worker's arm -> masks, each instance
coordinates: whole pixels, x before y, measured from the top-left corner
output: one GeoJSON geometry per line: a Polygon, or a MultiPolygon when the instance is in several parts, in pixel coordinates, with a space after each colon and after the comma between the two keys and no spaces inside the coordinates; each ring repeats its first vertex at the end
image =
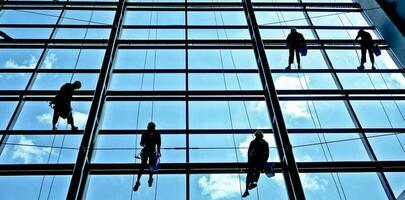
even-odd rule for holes
{"type": "Polygon", "coordinates": [[[358,33],[355,39],[356,40],[358,40],[360,38],[360,34],[358,33]]]}
{"type": "Polygon", "coordinates": [[[269,147],[268,143],[265,143],[265,156],[264,154],[265,158],[264,160],[265,160],[266,163],[269,157],[269,147]]]}
{"type": "Polygon", "coordinates": [[[289,34],[286,39],[286,45],[289,49],[291,46],[291,35],[289,34]]]}
{"type": "Polygon", "coordinates": [[[142,132],[140,144],[143,148],[145,144],[145,143],[144,139],[145,141],[144,136],[144,135],[142,132]]]}
{"type": "Polygon", "coordinates": [[[252,154],[251,156],[254,147],[252,146],[254,146],[253,143],[254,142],[251,142],[248,149],[248,154],[247,152],[248,159],[252,157],[252,154]]]}
{"type": "Polygon", "coordinates": [[[157,148],[159,156],[160,156],[161,144],[161,136],[159,133],[158,135],[157,148]]]}

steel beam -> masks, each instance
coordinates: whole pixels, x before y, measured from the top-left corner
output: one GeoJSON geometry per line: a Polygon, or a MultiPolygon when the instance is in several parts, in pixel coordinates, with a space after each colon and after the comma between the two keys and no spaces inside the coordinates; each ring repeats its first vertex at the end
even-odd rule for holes
{"type": "Polygon", "coordinates": [[[74,170],[67,195],[67,199],[82,199],[85,191],[89,167],[91,160],[93,151],[93,147],[95,143],[99,127],[100,120],[103,106],[105,101],[108,84],[112,71],[112,61],[116,53],[117,39],[121,28],[123,16],[125,11],[125,6],[126,0],[119,0],[116,11],[113,23],[113,27],[111,31],[107,48],[104,57],[101,70],[94,95],[93,101],[91,105],[88,119],[85,128],[74,170]]]}

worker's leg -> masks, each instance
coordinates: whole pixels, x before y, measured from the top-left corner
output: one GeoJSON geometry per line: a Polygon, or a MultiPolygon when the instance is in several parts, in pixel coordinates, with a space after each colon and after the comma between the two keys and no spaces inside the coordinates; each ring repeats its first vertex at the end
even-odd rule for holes
{"type": "Polygon", "coordinates": [[[289,48],[289,56],[288,67],[287,65],[286,69],[291,69],[291,64],[293,63],[294,55],[294,49],[293,48],[289,48]]]}
{"type": "Polygon", "coordinates": [[[137,180],[134,186],[133,190],[136,191],[137,191],[140,185],[140,181],[142,174],[143,173],[145,168],[147,167],[147,161],[148,157],[143,155],[142,154],[142,159],[140,168],[138,173],[137,180]]]}
{"type": "Polygon", "coordinates": [[[374,57],[374,52],[372,47],[368,48],[368,51],[370,59],[372,65],[372,69],[375,69],[374,62],[375,62],[374,57]]]}
{"type": "Polygon", "coordinates": [[[365,49],[362,45],[361,50],[361,62],[359,67],[357,68],[360,69],[364,69],[364,63],[366,63],[366,47],[365,49]]]}
{"type": "Polygon", "coordinates": [[[295,48],[296,57],[298,65],[298,69],[300,69],[301,65],[300,64],[300,53],[299,55],[300,50],[298,47],[296,50],[295,48]]]}
{"type": "Polygon", "coordinates": [[[244,195],[243,193],[242,197],[247,197],[249,194],[249,186],[250,186],[253,174],[252,174],[253,172],[252,167],[251,169],[249,166],[248,171],[246,178],[246,185],[244,195]]]}
{"type": "Polygon", "coordinates": [[[77,130],[78,129],[75,125],[74,127],[74,121],[72,113],[72,111],[70,111],[67,119],[67,123],[71,125],[71,129],[73,130],[77,130]]]}
{"type": "Polygon", "coordinates": [[[54,110],[52,124],[53,125],[52,130],[56,130],[56,125],[58,121],[59,117],[56,107],[55,106],[54,110]]]}

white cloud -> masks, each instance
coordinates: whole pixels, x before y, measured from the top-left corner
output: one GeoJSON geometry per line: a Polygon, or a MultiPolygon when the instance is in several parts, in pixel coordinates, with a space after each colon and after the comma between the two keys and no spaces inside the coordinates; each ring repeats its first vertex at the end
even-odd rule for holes
{"type": "MultiPolygon", "coordinates": [[[[79,127],[79,129],[83,129],[85,127],[87,120],[88,115],[84,113],[80,112],[73,112],[73,115],[75,126],[79,127]]],[[[52,124],[53,113],[46,113],[36,116],[36,119],[41,123],[52,124]]],[[[63,120],[60,117],[58,127],[59,125],[59,129],[63,129],[65,128],[67,124],[67,120],[63,120]]]]}
{"type": "Polygon", "coordinates": [[[275,85],[277,89],[300,89],[305,88],[303,89],[308,89],[307,84],[309,84],[309,79],[307,76],[306,79],[302,76],[299,78],[292,76],[279,76],[275,81],[275,85]]]}
{"type": "Polygon", "coordinates": [[[43,62],[43,68],[47,69],[51,69],[53,66],[53,65],[57,60],[56,54],[48,54],[50,55],[46,56],[45,60],[43,62]]]}
{"type": "Polygon", "coordinates": [[[240,195],[240,187],[244,188],[245,186],[244,182],[243,182],[239,180],[239,176],[235,174],[212,174],[210,175],[201,177],[198,182],[199,186],[202,190],[202,194],[204,195],[208,195],[211,200],[226,199],[230,199],[236,197],[240,195]]]}
{"type": "Polygon", "coordinates": [[[308,106],[306,102],[300,101],[288,101],[281,103],[281,106],[284,114],[292,118],[304,118],[309,119],[311,116],[309,112],[308,106]]]}
{"type": "Polygon", "coordinates": [[[25,59],[21,65],[17,63],[12,59],[7,60],[5,64],[6,69],[7,68],[22,69],[30,69],[35,68],[37,62],[37,58],[34,56],[30,56],[30,59],[26,60],[25,59]]]}
{"type": "Polygon", "coordinates": [[[300,177],[302,184],[304,189],[309,190],[315,191],[322,190],[326,190],[325,185],[329,184],[328,180],[327,180],[316,175],[310,174],[301,174],[300,177]]]}
{"type": "MultiPolygon", "coordinates": [[[[35,68],[38,61],[38,59],[34,56],[31,55],[29,59],[23,61],[22,64],[20,64],[16,63],[16,61],[12,59],[7,60],[5,64],[6,69],[7,68],[22,69],[31,69],[35,68]]],[[[45,59],[43,62],[43,68],[49,69],[53,67],[53,65],[57,60],[56,54],[49,54],[45,59]]]]}
{"type": "Polygon", "coordinates": [[[267,112],[267,108],[266,103],[265,101],[249,101],[247,105],[248,105],[249,110],[251,110],[257,113],[267,112]]]}
{"type": "MultiPolygon", "coordinates": [[[[305,118],[309,119],[311,116],[309,112],[308,106],[306,102],[296,101],[285,101],[281,103],[282,110],[285,111],[282,113],[288,116],[288,117],[295,118],[305,118]]],[[[280,76],[275,80],[275,84],[278,90],[279,89],[308,89],[307,85],[310,81],[308,77],[304,78],[305,77],[296,78],[298,77],[288,76],[280,76]]]]}
{"type": "MultiPolygon", "coordinates": [[[[26,146],[15,146],[14,149],[12,156],[12,159],[22,159],[24,163],[38,163],[45,162],[45,158],[49,155],[50,150],[51,149],[42,147],[26,146]]],[[[24,136],[21,136],[19,141],[18,144],[33,145],[35,145],[32,140],[28,139],[24,136]]]]}
{"type": "Polygon", "coordinates": [[[394,82],[394,87],[401,88],[405,88],[405,79],[403,74],[399,73],[394,73],[390,75],[391,80],[394,82]]]}

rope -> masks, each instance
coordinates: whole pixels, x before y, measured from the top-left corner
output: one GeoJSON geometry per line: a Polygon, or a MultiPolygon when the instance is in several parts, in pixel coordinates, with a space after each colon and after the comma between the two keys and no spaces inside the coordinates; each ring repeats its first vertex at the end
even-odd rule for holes
{"type": "MultiPolygon", "coordinates": [[[[47,163],[45,164],[49,164],[52,153],[54,142],[55,144],[56,133],[53,137],[49,153],[47,160],[47,163]]],[[[41,196],[44,184],[44,181],[46,176],[45,175],[43,176],[42,177],[39,193],[37,199],[39,200],[41,196]]],[[[57,124],[57,128],[58,126],[60,124],[57,124]]]]}
{"type": "MultiPolygon", "coordinates": [[[[244,109],[245,114],[247,118],[248,124],[250,129],[252,129],[252,125],[251,122],[245,101],[242,101],[244,109]]],[[[235,62],[235,61],[232,50],[230,48],[229,51],[231,58],[232,65],[235,70],[237,69],[235,62]]],[[[240,79],[238,73],[235,73],[239,90],[239,91],[243,91],[242,90],[240,79]]],[[[222,11],[219,11],[220,15],[220,18],[223,26],[225,26],[225,24],[223,16],[222,11]]],[[[258,189],[259,191],[259,187],[257,184],[256,191],[257,195],[257,199],[260,200],[259,194],[258,189]]],[[[229,39],[226,28],[225,30],[224,28],[225,37],[227,40],[229,39]]],[[[236,144],[234,136],[234,132],[233,135],[233,142],[236,150],[236,144]]],[[[244,98],[245,95],[242,94],[242,98],[244,98]]],[[[251,135],[253,136],[254,134],[252,133],[251,135]]],[[[225,76],[224,72],[223,75],[224,76],[225,76]]],[[[243,192],[241,191],[240,191],[241,193],[243,192]]],[[[219,40],[219,35],[218,38],[219,40]]],[[[228,103],[229,105],[229,100],[228,103]]],[[[240,174],[239,177],[240,178],[240,174]]],[[[240,179],[239,180],[240,183],[240,179]]],[[[218,3],[218,0],[217,1],[218,3]]],[[[218,30],[217,31],[218,33],[218,30]]],[[[225,78],[224,79],[225,81],[225,78]]],[[[241,189],[241,186],[240,187],[241,189]]]]}
{"type": "MultiPolygon", "coordinates": [[[[347,139],[333,140],[325,142],[310,143],[301,145],[295,145],[291,147],[294,148],[298,148],[312,146],[324,144],[328,144],[344,142],[360,140],[366,138],[376,138],[390,136],[394,136],[395,134],[400,135],[405,134],[405,132],[401,132],[403,133],[389,133],[370,136],[364,137],[351,138],[347,139]]],[[[249,149],[246,147],[192,147],[189,149],[196,149],[215,150],[238,149],[249,149]]],[[[46,145],[34,145],[30,144],[12,143],[4,143],[5,145],[18,146],[34,147],[43,148],[51,148],[52,146],[46,145]]],[[[142,148],[122,147],[115,147],[113,148],[94,148],[94,150],[129,150],[140,149],[142,148]]],[[[64,149],[73,150],[77,150],[80,148],[74,147],[63,147],[53,146],[54,150],[55,149],[64,149]]],[[[186,148],[182,147],[174,147],[172,148],[163,148],[161,149],[168,150],[183,150],[186,148]]],[[[272,149],[277,149],[277,147],[268,147],[272,149]]]]}
{"type": "MultiPolygon", "coordinates": [[[[303,76],[305,83],[306,87],[304,87],[304,86],[301,81],[301,76],[299,72],[295,73],[297,74],[298,80],[302,89],[308,89],[309,91],[309,86],[306,80],[305,74],[303,72],[303,76]]],[[[314,115],[312,112],[311,107],[309,101],[305,101],[308,107],[310,114],[314,127],[315,128],[317,128],[317,126],[315,122],[314,115]]],[[[337,189],[338,193],[340,199],[342,199],[337,183],[334,177],[332,172],[331,171],[331,175],[334,183],[337,189]]],[[[318,115],[316,111],[315,104],[314,106],[313,101],[311,101],[311,103],[315,112],[316,118],[317,116],[317,121],[320,127],[321,127],[321,124],[318,115]]],[[[279,21],[286,21],[284,17],[282,12],[281,11],[279,16],[278,13],[278,11],[276,11],[277,15],[279,21]],[[281,18],[283,20],[280,20],[280,16],[281,18]]],[[[321,147],[321,148],[325,158],[327,162],[329,161],[325,149],[322,144],[321,147]]],[[[320,135],[320,133],[317,133],[317,136],[320,143],[322,142],[320,135]]],[[[282,30],[284,35],[285,38],[286,36],[285,30],[282,30]]],[[[330,153],[329,148],[327,148],[328,151],[332,159],[332,155],[330,153]]],[[[284,26],[288,24],[284,22],[284,26]]],[[[295,65],[294,61],[293,64],[294,65],[295,65]]],[[[309,19],[304,18],[307,20],[309,19]]]]}
{"type": "MultiPolygon", "coordinates": [[[[53,175],[52,178],[50,188],[48,192],[47,199],[48,200],[50,199],[50,195],[52,190],[55,178],[55,175],[53,175]]],[[[57,160],[56,164],[57,163],[58,165],[60,160],[61,154],[63,149],[61,148],[58,155],[57,160]]],[[[61,146],[63,147],[64,145],[66,135],[64,133],[62,140],[61,146]]],[[[65,128],[67,131],[68,124],[66,124],[66,128],[65,128]]]]}
{"type": "MultiPolygon", "coordinates": [[[[378,100],[388,121],[390,125],[391,129],[392,128],[394,127],[389,116],[385,107],[381,100],[382,99],[378,100]]],[[[405,153],[405,149],[404,146],[401,141],[397,135],[396,133],[395,136],[403,152],[405,153]]],[[[367,73],[367,75],[374,89],[376,89],[376,87],[369,73],[367,73]]],[[[403,118],[403,120],[405,119],[403,115],[402,114],[401,110],[400,110],[398,105],[394,99],[394,102],[396,106],[396,107],[403,118]]],[[[387,88],[388,89],[389,89],[387,84],[384,78],[380,72],[379,73],[379,74],[382,78],[384,83],[387,88]]],[[[352,26],[354,25],[349,18],[348,18],[345,13],[345,15],[344,15],[352,26]]],[[[360,63],[360,61],[359,56],[357,50],[356,52],[357,58],[360,63]]],[[[374,64],[378,67],[377,63],[374,64]]],[[[378,93],[377,96],[380,96],[378,93]]],[[[346,32],[348,33],[347,29],[346,32]]],[[[342,23],[343,25],[343,22],[342,23]]]]}
{"type": "MultiPolygon", "coordinates": [[[[141,100],[139,100],[138,103],[137,116],[136,125],[135,138],[135,142],[134,155],[137,156],[137,152],[138,148],[137,149],[138,141],[139,122],[140,111],[141,107],[141,100]]],[[[146,68],[148,58],[149,50],[150,49],[146,49],[146,51],[144,59],[143,70],[147,69],[146,68]]],[[[144,79],[145,73],[142,73],[141,79],[140,90],[139,98],[141,98],[141,93],[143,90],[144,79]]],[[[150,17],[149,24],[151,27],[152,21],[153,11],[150,12],[150,17]]],[[[135,181],[135,174],[133,174],[132,179],[132,185],[134,185],[135,181]]],[[[148,40],[150,39],[150,35],[151,29],[148,29],[148,40]]],[[[134,191],[131,190],[130,199],[132,200],[134,191]]],[[[134,162],[136,165],[136,157],[134,157],[134,162]]]]}
{"type": "MultiPolygon", "coordinates": [[[[230,125],[231,125],[231,129],[234,130],[233,120],[232,117],[230,104],[228,92],[226,95],[228,99],[227,104],[228,111],[229,115],[230,125]]],[[[240,199],[242,199],[242,190],[241,177],[239,172],[238,174],[238,179],[240,195],[240,199]]],[[[219,49],[221,65],[221,69],[224,71],[224,67],[224,63],[222,53],[222,49],[219,49]]],[[[225,75],[225,73],[223,72],[222,74],[223,76],[225,91],[228,91],[227,83],[225,75]]],[[[236,147],[235,133],[233,131],[232,133],[232,140],[235,147],[236,147]]],[[[218,26],[216,11],[213,11],[214,15],[215,25],[218,26]]],[[[239,163],[238,155],[236,149],[234,150],[237,163],[239,163]]],[[[216,32],[218,40],[220,39],[218,28],[217,30],[216,28],[216,32]]],[[[213,3],[213,0],[212,1],[213,3]]]]}
{"type": "MultiPolygon", "coordinates": [[[[151,122],[153,122],[154,118],[154,94],[153,94],[155,90],[155,79],[156,73],[153,73],[153,78],[152,93],[152,97],[151,114],[151,122]]],[[[158,186],[159,173],[157,171],[156,176],[155,188],[154,195],[154,200],[158,199],[157,198],[158,186]]],[[[155,71],[156,67],[157,57],[156,55],[157,51],[158,50],[154,49],[154,63],[153,68],[155,71]]],[[[158,25],[159,13],[159,11],[156,11],[156,25],[158,25]]],[[[155,40],[157,40],[157,36],[158,30],[157,28],[155,31],[155,40]]],[[[159,0],[156,1],[159,2],[159,0]]]]}

